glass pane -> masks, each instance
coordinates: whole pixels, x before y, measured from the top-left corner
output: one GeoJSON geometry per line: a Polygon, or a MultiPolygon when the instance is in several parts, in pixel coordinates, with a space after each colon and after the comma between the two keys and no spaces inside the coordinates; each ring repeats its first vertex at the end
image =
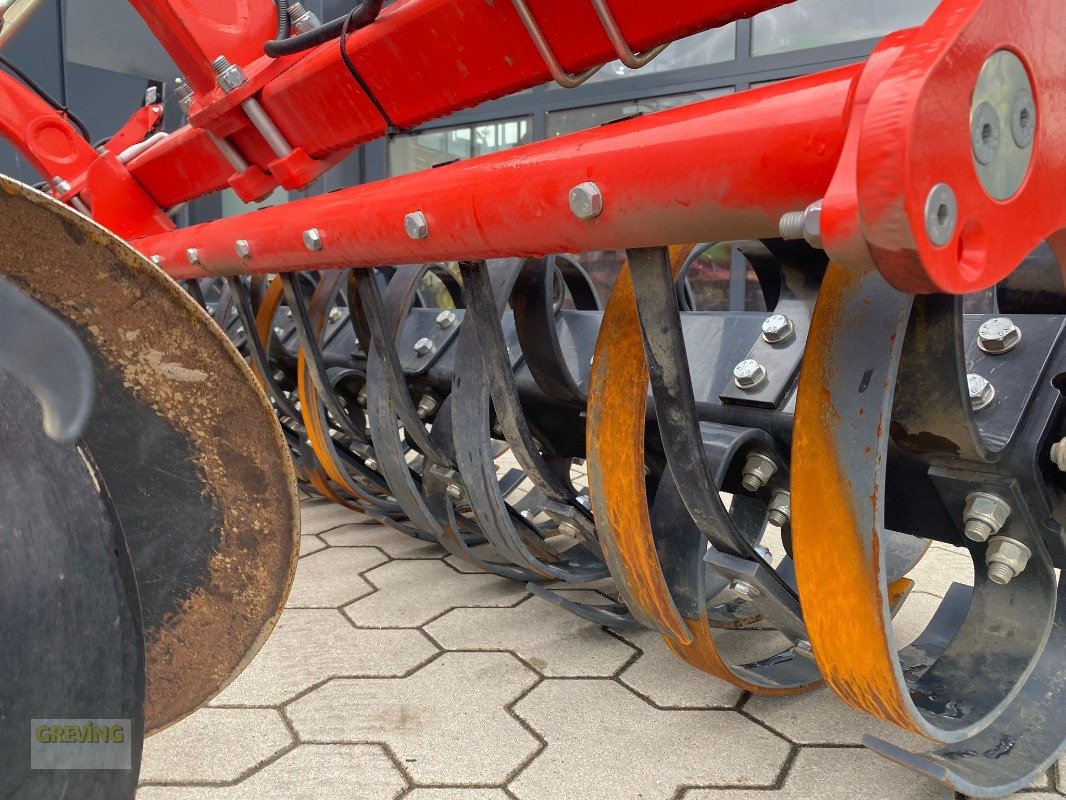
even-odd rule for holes
{"type": "Polygon", "coordinates": [[[389,143],[389,174],[395,176],[416,172],[462,158],[505,150],[530,140],[530,126],[527,117],[469,126],[433,130],[393,137],[389,143]]]}
{"type": "Polygon", "coordinates": [[[640,70],[632,70],[623,66],[619,60],[606,65],[590,79],[590,82],[609,80],[636,74],[656,73],[731,60],[735,57],[736,45],[736,26],[731,24],[722,28],[714,29],[691,36],[673,43],[661,54],[640,70]]]}
{"type": "Polygon", "coordinates": [[[922,24],[938,3],[938,0],[800,0],[793,4],[762,13],[753,19],[752,52],[757,56],[880,37],[893,31],[922,24]]]}
{"type": "Polygon", "coordinates": [[[722,88],[639,100],[585,107],[548,113],[546,131],[548,138],[590,128],[626,117],[646,113],[651,113],[727,94],[733,91],[732,87],[722,88]]]}

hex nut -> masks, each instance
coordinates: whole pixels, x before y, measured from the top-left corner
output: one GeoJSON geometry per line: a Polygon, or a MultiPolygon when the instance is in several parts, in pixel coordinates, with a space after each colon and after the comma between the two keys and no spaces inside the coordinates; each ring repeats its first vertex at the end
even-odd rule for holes
{"type": "Polygon", "coordinates": [[[1000,585],[1005,585],[1024,571],[1031,556],[1030,548],[1017,540],[1004,536],[995,536],[988,544],[985,556],[989,580],[1000,585]]]}
{"type": "Polygon", "coordinates": [[[424,337],[416,341],[413,347],[415,353],[419,356],[424,356],[433,351],[435,347],[433,341],[424,337]]]}
{"type": "Polygon", "coordinates": [[[755,452],[748,455],[742,474],[741,483],[746,490],[754,492],[764,487],[776,471],[777,467],[774,461],[762,453],[755,452]]]}
{"type": "Polygon", "coordinates": [[[729,588],[737,594],[747,598],[750,600],[760,596],[761,592],[758,588],[743,580],[734,580],[729,588]]]}
{"type": "Polygon", "coordinates": [[[978,330],[978,347],[986,353],[994,355],[1001,354],[1011,351],[1020,343],[1022,335],[1020,330],[1009,317],[997,317],[985,321],[978,330]]]}
{"type": "Polygon", "coordinates": [[[604,200],[602,192],[595,182],[587,181],[576,186],[569,192],[569,205],[572,212],[578,219],[586,220],[596,218],[602,213],[604,206],[604,200]]]}
{"type": "Polygon", "coordinates": [[[762,337],[767,343],[774,344],[779,343],[789,338],[792,334],[794,330],[793,324],[789,318],[783,314],[773,314],[766,319],[762,324],[762,337]]]}
{"type": "Polygon", "coordinates": [[[428,220],[425,214],[421,211],[415,211],[405,215],[404,224],[407,235],[413,240],[423,240],[428,238],[429,234],[428,220]]]}
{"type": "Polygon", "coordinates": [[[786,490],[778,490],[774,495],[768,508],[767,517],[769,522],[779,528],[783,528],[787,524],[790,519],[790,492],[786,490]]]}
{"type": "Polygon", "coordinates": [[[243,259],[247,259],[251,257],[251,249],[250,244],[247,240],[241,239],[235,242],[235,251],[238,256],[243,259]]]}
{"type": "Polygon", "coordinates": [[[188,248],[186,251],[187,261],[192,265],[200,265],[201,263],[200,257],[198,249],[194,248],[188,248]]]}
{"type": "Polygon", "coordinates": [[[1007,520],[1011,512],[1011,506],[1001,498],[988,492],[976,491],[967,495],[964,511],[964,533],[967,538],[979,542],[983,542],[998,533],[1007,520]]]}
{"type": "Polygon", "coordinates": [[[464,494],[463,490],[457,483],[449,483],[446,488],[447,493],[453,500],[460,500],[464,494]]]}
{"type": "Polygon", "coordinates": [[[456,320],[456,315],[452,310],[444,309],[437,315],[436,320],[437,325],[443,329],[446,329],[452,326],[456,320]]]}
{"type": "Polygon", "coordinates": [[[339,307],[336,306],[330,309],[328,317],[330,322],[334,322],[335,323],[339,321],[343,315],[343,310],[339,307]]]}

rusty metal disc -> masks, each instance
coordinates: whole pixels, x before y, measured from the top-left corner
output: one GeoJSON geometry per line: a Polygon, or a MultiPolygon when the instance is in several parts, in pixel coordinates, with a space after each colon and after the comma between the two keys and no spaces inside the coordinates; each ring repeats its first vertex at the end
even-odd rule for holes
{"type": "Polygon", "coordinates": [[[147,678],[145,725],[150,733],[190,714],[234,678],[264,642],[280,615],[294,572],[298,549],[299,516],[294,475],[279,425],[260,387],[234,346],[185,292],[138,253],[91,221],[22,184],[0,176],[0,274],[71,324],[87,347],[95,368],[97,404],[82,438],[110,491],[132,556],[144,620],[147,678]]]}

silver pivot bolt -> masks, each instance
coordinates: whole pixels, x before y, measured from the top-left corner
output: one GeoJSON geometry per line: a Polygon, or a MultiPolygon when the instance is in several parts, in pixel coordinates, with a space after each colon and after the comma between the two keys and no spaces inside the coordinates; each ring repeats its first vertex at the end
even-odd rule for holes
{"type": "Polygon", "coordinates": [[[759,589],[747,582],[742,580],[735,580],[730,584],[730,589],[736,593],[750,600],[758,597],[762,594],[759,589]]]}
{"type": "Polygon", "coordinates": [[[790,519],[790,492],[786,490],[778,490],[774,495],[769,506],[767,514],[767,518],[770,523],[779,528],[783,528],[787,524],[790,519]]]}
{"type": "Polygon", "coordinates": [[[246,78],[240,67],[232,64],[225,56],[221,55],[212,60],[212,65],[217,75],[217,83],[224,93],[228,93],[241,86],[246,82],[246,78]]]}
{"type": "Polygon", "coordinates": [[[429,234],[428,220],[425,214],[421,211],[415,211],[405,215],[404,224],[407,235],[413,240],[423,240],[428,238],[429,234]]]}
{"type": "Polygon", "coordinates": [[[978,330],[978,346],[983,352],[994,355],[1003,354],[1012,350],[1020,343],[1022,336],[1020,329],[1008,317],[997,317],[985,321],[978,330]]]}
{"type": "Polygon", "coordinates": [[[774,344],[779,343],[789,338],[792,334],[794,330],[793,324],[789,318],[783,314],[774,314],[767,318],[762,325],[762,337],[767,343],[774,344]]]}
{"type": "Polygon", "coordinates": [[[413,347],[415,353],[419,356],[424,356],[430,353],[434,350],[434,344],[430,339],[423,337],[416,341],[413,347]]]}
{"type": "Polygon", "coordinates": [[[977,491],[967,495],[964,511],[964,534],[968,539],[978,542],[984,542],[998,533],[1007,520],[1011,512],[1011,506],[1001,498],[988,492],[977,491]]]}
{"type": "Polygon", "coordinates": [[[987,379],[980,375],[972,373],[967,375],[968,392],[972,409],[976,412],[986,407],[991,403],[995,396],[995,391],[994,387],[987,379]]]}
{"type": "Polygon", "coordinates": [[[1031,556],[1031,549],[1020,541],[1004,536],[996,536],[988,544],[985,557],[988,579],[994,583],[1001,585],[1005,585],[1024,571],[1031,556]]]}
{"type": "Polygon", "coordinates": [[[201,263],[198,249],[194,248],[188,248],[186,251],[187,261],[192,265],[200,265],[201,263]]]}
{"type": "Polygon", "coordinates": [[[464,494],[463,490],[457,483],[448,483],[446,490],[448,495],[455,500],[461,500],[464,494]]]}
{"type": "Polygon", "coordinates": [[[435,398],[431,395],[427,394],[422,397],[417,407],[417,414],[420,419],[425,419],[433,414],[438,409],[439,404],[435,398]]]}
{"type": "Polygon", "coordinates": [[[342,318],[343,312],[341,308],[336,306],[330,309],[328,317],[330,322],[336,323],[342,318]]]}
{"type": "Polygon", "coordinates": [[[747,359],[736,364],[733,370],[734,381],[738,388],[745,389],[754,389],[764,382],[767,376],[766,369],[756,359],[747,359]]]}
{"type": "Polygon", "coordinates": [[[602,192],[595,182],[587,181],[576,186],[569,192],[569,205],[572,212],[578,219],[586,220],[596,218],[603,212],[604,200],[602,192]]]}
{"type": "Polygon", "coordinates": [[[765,455],[756,452],[749,455],[743,469],[741,483],[746,490],[754,492],[764,487],[776,471],[777,467],[774,461],[765,455]]]}

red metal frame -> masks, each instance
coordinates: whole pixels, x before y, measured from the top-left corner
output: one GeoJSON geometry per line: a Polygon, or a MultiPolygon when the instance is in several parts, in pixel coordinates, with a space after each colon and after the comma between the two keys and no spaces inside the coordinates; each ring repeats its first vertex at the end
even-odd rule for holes
{"type": "MultiPolygon", "coordinates": [[[[295,189],[327,170],[355,146],[385,133],[388,125],[408,127],[545,81],[550,73],[511,1],[401,0],[347,39],[346,50],[362,82],[343,65],[338,41],[276,61],[261,54],[261,43],[273,32],[274,12],[271,0],[130,0],[184,71],[195,93],[189,124],[123,165],[114,151],[100,155],[74,134],[66,120],[13,80],[0,76],[0,96],[11,110],[0,123],[0,132],[21,147],[45,178],[63,178],[95,218],[158,259],[174,277],[336,267],[654,245],[669,242],[774,236],[780,215],[823,198],[822,239],[829,254],[845,263],[876,265],[895,286],[908,291],[972,291],[994,284],[1044,238],[1065,253],[1066,211],[1054,199],[1066,167],[1063,126],[1066,64],[1054,50],[1066,37],[1066,21],[1053,0],[945,0],[922,28],[887,38],[866,65],[842,69],[605,127],[503,153],[175,232],[163,209],[230,185],[245,201],[262,196],[278,185],[295,189]],[[982,190],[970,160],[969,96],[985,58],[1005,47],[1023,59],[1035,87],[1039,123],[1033,167],[1021,190],[1007,201],[992,201],[982,190]],[[924,204],[931,185],[949,181],[960,200],[959,223],[951,242],[935,248],[924,234],[924,204]],[[577,220],[566,203],[571,186],[595,180],[605,196],[605,209],[595,220],[577,220]],[[227,94],[219,88],[210,62],[218,54],[241,66],[247,82],[227,94]],[[249,117],[249,102],[258,104],[289,146],[283,151],[249,117]],[[410,239],[403,218],[416,210],[428,217],[429,237],[410,239]],[[301,232],[313,226],[321,232],[322,249],[304,248],[301,232]],[[251,258],[240,258],[233,248],[238,239],[250,243],[251,258]]],[[[611,0],[611,9],[633,50],[641,50],[778,5],[781,0],[675,0],[667,13],[640,0],[611,0]]],[[[564,69],[574,72],[608,60],[616,54],[591,3],[529,0],[531,11],[564,69]]]]}

